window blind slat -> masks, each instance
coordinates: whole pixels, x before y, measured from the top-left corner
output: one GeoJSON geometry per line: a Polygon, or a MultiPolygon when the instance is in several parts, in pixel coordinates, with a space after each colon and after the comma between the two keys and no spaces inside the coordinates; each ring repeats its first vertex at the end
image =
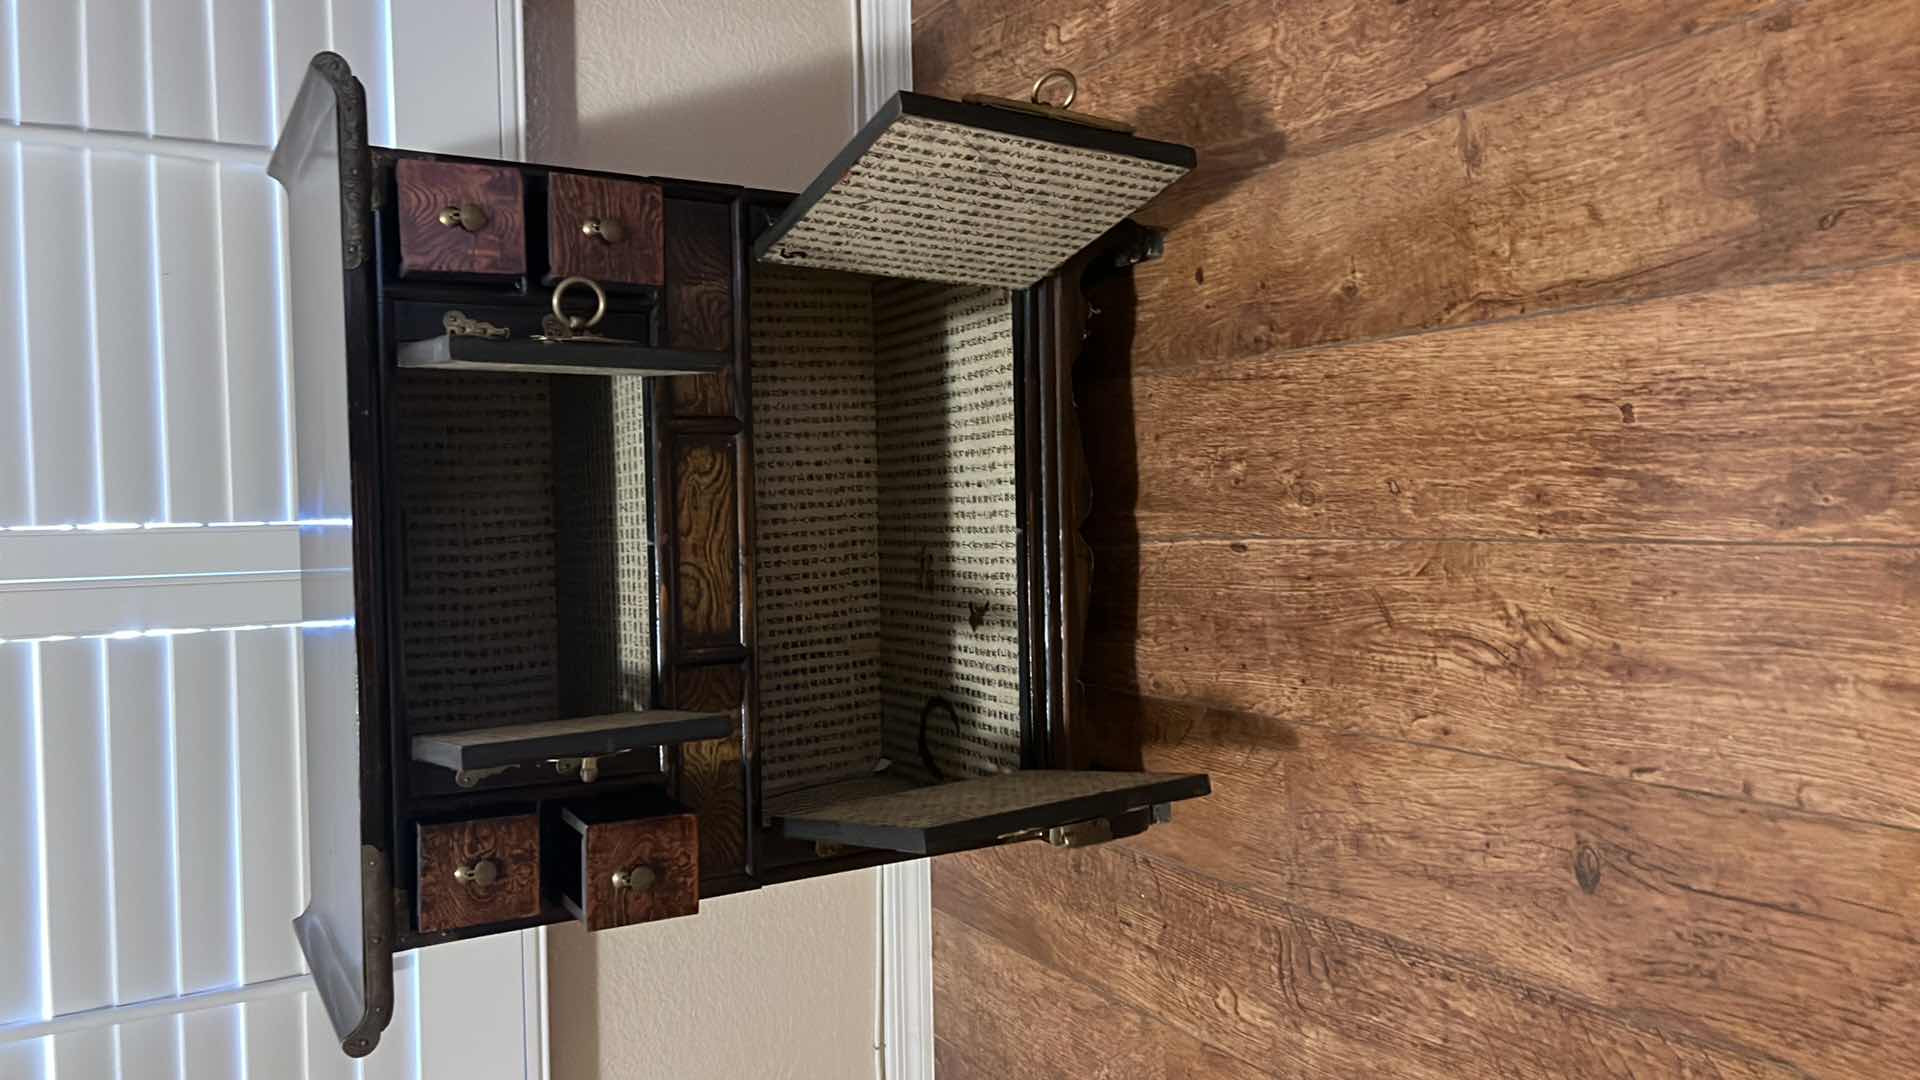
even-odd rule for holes
{"type": "Polygon", "coordinates": [[[240,788],[240,925],[243,981],[251,984],[298,973],[305,968],[289,923],[301,911],[300,785],[296,739],[295,630],[235,633],[236,667],[241,674],[238,690],[236,766],[240,788]]]}
{"type": "MultiPolygon", "coordinates": [[[[24,318],[16,316],[10,326],[0,327],[0,524],[26,523],[31,518],[31,465],[28,390],[30,382],[25,345],[26,329],[24,318]]],[[[24,217],[22,179],[24,149],[18,142],[0,139],[0,276],[10,285],[0,292],[0,303],[24,314],[26,303],[25,251],[20,225],[24,217]]]]}
{"type": "Polygon", "coordinates": [[[215,139],[213,88],[213,59],[209,51],[209,26],[204,2],[154,4],[156,10],[148,28],[154,62],[150,65],[155,134],[196,139],[215,139]]]}
{"type": "Polygon", "coordinates": [[[53,1074],[63,1079],[68,1077],[104,1080],[115,1077],[115,1036],[113,1030],[96,1030],[64,1033],[52,1037],[53,1074]]]}
{"type": "Polygon", "coordinates": [[[418,1014],[418,961],[420,953],[410,958],[401,960],[395,973],[395,1018],[383,1035],[380,1044],[361,1064],[362,1080],[413,1080],[419,1062],[415,1018],[418,1014]]]}
{"type": "MultiPolygon", "coordinates": [[[[244,1066],[241,1040],[240,1005],[230,1005],[219,1008],[184,1014],[178,1018],[182,1038],[183,1080],[242,1080],[244,1066]]],[[[282,1074],[268,1073],[269,1078],[282,1074]]]]}
{"type": "Polygon", "coordinates": [[[388,59],[386,52],[387,29],[384,5],[363,0],[332,0],[332,49],[348,58],[356,76],[363,82],[368,110],[369,137],[375,145],[392,145],[389,96],[388,59]]]}
{"type": "Polygon", "coordinates": [[[182,1043],[179,1018],[175,1016],[162,1016],[120,1025],[113,1030],[118,1042],[119,1080],[198,1080],[183,1074],[182,1043]]]}
{"type": "Polygon", "coordinates": [[[284,121],[314,53],[331,47],[327,28],[329,20],[328,0],[269,0],[275,87],[273,124],[276,132],[284,121]]]}
{"type": "Polygon", "coordinates": [[[321,1001],[316,993],[303,994],[306,1061],[306,1080],[358,1080],[358,1062],[344,1055],[321,1001]]]}
{"type": "Polygon", "coordinates": [[[87,0],[85,36],[88,126],[104,130],[143,132],[147,129],[148,113],[146,74],[146,32],[141,0],[87,0]]]}
{"type": "Polygon", "coordinates": [[[112,1002],[111,920],[104,735],[99,659],[103,643],[95,640],[37,644],[41,764],[44,779],[41,838],[45,868],[47,970],[51,979],[47,997],[53,1015],[95,1008],[112,1002]]]}
{"type": "Polygon", "coordinates": [[[258,169],[220,167],[221,241],[232,481],[232,514],[240,520],[276,520],[287,514],[284,412],[279,408],[284,386],[279,332],[276,198],[272,180],[258,169]]]}
{"type": "Polygon", "coordinates": [[[174,808],[178,864],[177,905],[181,963],[179,992],[190,993],[234,985],[238,980],[238,943],[232,779],[232,707],[235,685],[230,653],[232,632],[190,634],[173,638],[174,734],[175,803],[174,808]]]}
{"type": "Polygon", "coordinates": [[[154,308],[153,262],[148,253],[148,176],[146,155],[95,152],[91,160],[93,263],[98,302],[96,322],[100,437],[104,489],[102,515],[108,521],[141,522],[162,520],[167,516],[163,495],[164,446],[160,426],[161,389],[154,308]]]}
{"type": "Polygon", "coordinates": [[[271,123],[271,98],[268,84],[266,0],[211,0],[214,34],[214,68],[216,83],[216,133],[222,141],[266,145],[271,143],[276,132],[271,123]]]}
{"type": "MultiPolygon", "coordinates": [[[[8,959],[0,965],[0,1023],[39,1018],[41,1010],[39,979],[39,906],[36,759],[31,691],[32,645],[0,646],[0,717],[13,718],[0,724],[0,867],[12,868],[0,876],[0,934],[10,942],[8,959]]],[[[0,1058],[0,1076],[10,1076],[7,1063],[26,1059],[17,1053],[0,1058]]]]}
{"type": "Polygon", "coordinates": [[[33,512],[36,523],[94,520],[96,467],[91,381],[92,335],[87,302],[90,288],[85,245],[75,243],[76,223],[86,221],[84,193],[85,154],[66,148],[27,146],[24,159],[24,238],[27,264],[25,316],[30,373],[35,505],[33,512]]]}
{"type": "Polygon", "coordinates": [[[78,125],[83,121],[82,75],[84,66],[80,5],[70,0],[15,0],[19,37],[13,61],[19,83],[19,119],[30,122],[78,125]]]}
{"type": "Polygon", "coordinates": [[[173,911],[173,868],[171,823],[169,709],[167,642],[161,638],[111,642],[106,652],[112,789],[113,906],[120,1004],[174,994],[176,961],[173,911]]]}
{"type": "Polygon", "coordinates": [[[311,995],[302,994],[276,997],[248,1003],[241,1007],[244,1023],[243,1055],[249,1080],[278,1080],[282,1077],[297,1080],[302,1076],[303,1037],[302,1024],[304,998],[311,995]]]}
{"type": "Polygon", "coordinates": [[[218,202],[213,163],[156,157],[157,230],[165,388],[165,425],[171,521],[216,521],[228,519],[228,482],[223,358],[218,303],[209,283],[219,280],[217,250],[218,202]]]}

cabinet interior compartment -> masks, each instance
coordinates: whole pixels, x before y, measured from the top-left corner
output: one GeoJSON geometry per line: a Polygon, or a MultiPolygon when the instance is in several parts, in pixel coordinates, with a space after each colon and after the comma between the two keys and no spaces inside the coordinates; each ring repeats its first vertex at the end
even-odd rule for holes
{"type": "Polygon", "coordinates": [[[389,403],[400,537],[399,606],[401,722],[408,738],[632,714],[651,705],[652,555],[649,544],[645,380],[634,378],[394,370],[389,403]]]}
{"type": "Polygon", "coordinates": [[[755,266],[751,283],[757,622],[762,782],[770,815],[827,799],[1019,769],[1021,757],[1023,655],[1016,480],[1016,396],[1011,293],[998,287],[919,283],[789,267],[755,266]]]}

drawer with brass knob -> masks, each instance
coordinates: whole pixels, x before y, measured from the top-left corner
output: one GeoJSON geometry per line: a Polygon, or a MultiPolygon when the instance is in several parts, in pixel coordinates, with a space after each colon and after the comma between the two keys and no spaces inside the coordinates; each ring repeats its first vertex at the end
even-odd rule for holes
{"type": "Polygon", "coordinates": [[[394,163],[401,275],[456,275],[517,276],[527,272],[522,176],[518,171],[496,166],[403,157],[394,163]]]}
{"type": "Polygon", "coordinates": [[[549,176],[548,203],[549,272],[553,281],[576,275],[615,285],[657,286],[664,282],[664,202],[661,187],[647,182],[556,172],[549,176]]]}
{"type": "Polygon", "coordinates": [[[694,914],[699,906],[698,825],[694,814],[676,813],[634,816],[635,807],[618,799],[567,805],[560,810],[555,852],[557,888],[563,905],[592,931],[694,914]]]}
{"type": "Polygon", "coordinates": [[[537,814],[523,814],[417,826],[418,868],[416,922],[421,933],[447,931],[537,916],[541,911],[540,828],[537,814]]]}

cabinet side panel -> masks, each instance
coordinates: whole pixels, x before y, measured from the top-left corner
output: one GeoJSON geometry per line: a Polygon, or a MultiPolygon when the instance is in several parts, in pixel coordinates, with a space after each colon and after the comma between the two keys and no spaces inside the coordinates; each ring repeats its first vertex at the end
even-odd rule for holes
{"type": "Polygon", "coordinates": [[[1011,297],[998,288],[882,283],[876,287],[876,317],[880,546],[880,644],[885,753],[897,766],[924,780],[1016,770],[1021,765],[1021,662],[1015,377],[1011,297]]]}

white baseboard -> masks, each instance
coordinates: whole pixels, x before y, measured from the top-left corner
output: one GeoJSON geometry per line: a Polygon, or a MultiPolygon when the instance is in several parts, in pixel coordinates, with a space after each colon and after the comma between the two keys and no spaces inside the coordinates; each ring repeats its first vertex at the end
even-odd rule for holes
{"type": "Polygon", "coordinates": [[[933,1080],[934,1070],[933,988],[932,984],[930,860],[922,859],[887,865],[881,869],[882,997],[882,1045],[881,1064],[883,1080],[933,1080]]]}
{"type": "MultiPolygon", "coordinates": [[[[932,1080],[934,1071],[930,861],[924,859],[887,865],[881,869],[881,1040],[880,1067],[883,1080],[932,1080]]],[[[912,88],[912,0],[855,0],[857,41],[855,128],[862,126],[894,92],[912,88]]]]}
{"type": "Polygon", "coordinates": [[[856,93],[854,126],[857,130],[893,93],[912,87],[912,21],[911,0],[855,0],[857,44],[856,93]]]}

